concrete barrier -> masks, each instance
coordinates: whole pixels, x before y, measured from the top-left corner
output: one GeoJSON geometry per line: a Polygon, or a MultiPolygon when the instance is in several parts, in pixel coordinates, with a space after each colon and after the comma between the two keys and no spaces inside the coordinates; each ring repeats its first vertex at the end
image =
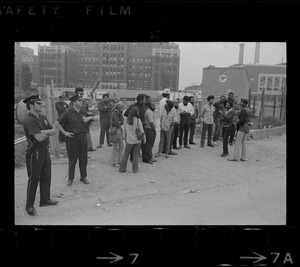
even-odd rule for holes
{"type": "Polygon", "coordinates": [[[250,131],[249,135],[254,139],[260,139],[265,138],[269,136],[274,136],[286,132],[286,126],[282,126],[280,127],[268,128],[260,129],[256,129],[250,130],[250,131]]]}

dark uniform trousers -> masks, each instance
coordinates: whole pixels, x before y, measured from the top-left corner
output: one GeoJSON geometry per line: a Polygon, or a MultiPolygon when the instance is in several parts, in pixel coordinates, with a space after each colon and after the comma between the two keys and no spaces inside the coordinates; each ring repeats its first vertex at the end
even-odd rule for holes
{"type": "Polygon", "coordinates": [[[191,118],[190,127],[189,143],[193,143],[194,142],[193,140],[195,129],[196,124],[196,120],[195,118],[191,118]]]}
{"type": "Polygon", "coordinates": [[[82,179],[87,177],[87,173],[86,169],[87,165],[87,134],[85,133],[79,133],[70,138],[67,137],[66,140],[67,149],[69,164],[68,174],[68,178],[69,180],[73,180],[75,175],[75,168],[77,161],[77,159],[79,159],[79,163],[80,177],[82,179]]]}
{"type": "Polygon", "coordinates": [[[104,140],[105,134],[106,132],[106,140],[108,144],[110,143],[109,140],[109,130],[111,122],[111,119],[109,118],[104,118],[100,119],[100,126],[101,128],[100,133],[100,137],[99,144],[102,145],[104,144],[104,140]]]}
{"type": "Polygon", "coordinates": [[[32,150],[27,150],[26,155],[26,161],[27,173],[29,178],[27,186],[27,194],[26,207],[31,207],[34,205],[38,184],[40,184],[40,202],[47,202],[50,198],[51,174],[51,160],[48,146],[43,147],[36,147],[32,150]]]}
{"type": "Polygon", "coordinates": [[[180,131],[179,140],[179,144],[182,145],[182,141],[183,135],[184,133],[184,145],[187,145],[189,129],[190,129],[191,120],[191,116],[189,115],[180,115],[180,131]]]}
{"type": "Polygon", "coordinates": [[[156,131],[150,128],[144,127],[145,134],[146,138],[146,143],[142,143],[142,160],[145,162],[149,161],[153,156],[152,151],[154,144],[156,136],[156,131]]]}

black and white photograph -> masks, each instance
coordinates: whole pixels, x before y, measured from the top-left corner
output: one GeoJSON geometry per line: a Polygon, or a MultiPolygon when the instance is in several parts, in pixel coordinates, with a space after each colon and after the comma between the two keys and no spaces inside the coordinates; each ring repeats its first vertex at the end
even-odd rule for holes
{"type": "Polygon", "coordinates": [[[15,131],[14,222],[16,226],[31,225],[201,225],[286,225],[286,97],[287,93],[286,72],[287,57],[286,42],[77,42],[28,42],[14,41],[14,105],[15,131]]]}

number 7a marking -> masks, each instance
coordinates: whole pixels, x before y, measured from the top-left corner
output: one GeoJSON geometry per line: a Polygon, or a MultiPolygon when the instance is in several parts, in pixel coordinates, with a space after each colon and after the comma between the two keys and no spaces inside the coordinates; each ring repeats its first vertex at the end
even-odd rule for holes
{"type": "Polygon", "coordinates": [[[135,264],[134,263],[138,257],[140,255],[137,253],[132,253],[128,255],[133,256],[134,256],[134,258],[132,262],[131,263],[131,264],[135,264]]]}

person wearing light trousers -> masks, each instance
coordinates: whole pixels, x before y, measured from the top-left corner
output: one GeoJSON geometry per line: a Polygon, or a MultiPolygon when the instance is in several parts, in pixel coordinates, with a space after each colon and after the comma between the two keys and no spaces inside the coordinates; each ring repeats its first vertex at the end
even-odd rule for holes
{"type": "MultiPolygon", "coordinates": [[[[126,172],[128,159],[131,153],[132,155],[132,172],[137,174],[138,170],[138,156],[141,144],[141,139],[140,141],[137,137],[136,131],[137,127],[143,134],[144,132],[141,120],[139,118],[139,111],[138,107],[132,107],[129,112],[128,117],[124,122],[124,135],[126,144],[124,153],[119,170],[120,173],[126,172]]],[[[144,137],[143,142],[146,142],[146,138],[144,134],[144,137]]]]}
{"type": "Polygon", "coordinates": [[[246,161],[246,144],[247,138],[249,131],[249,126],[248,124],[250,120],[250,109],[247,107],[248,101],[246,98],[241,98],[240,103],[242,107],[242,109],[239,115],[239,120],[237,123],[237,135],[236,140],[234,146],[234,154],[232,158],[228,159],[230,161],[236,161],[240,160],[242,161],[246,161]]]}

